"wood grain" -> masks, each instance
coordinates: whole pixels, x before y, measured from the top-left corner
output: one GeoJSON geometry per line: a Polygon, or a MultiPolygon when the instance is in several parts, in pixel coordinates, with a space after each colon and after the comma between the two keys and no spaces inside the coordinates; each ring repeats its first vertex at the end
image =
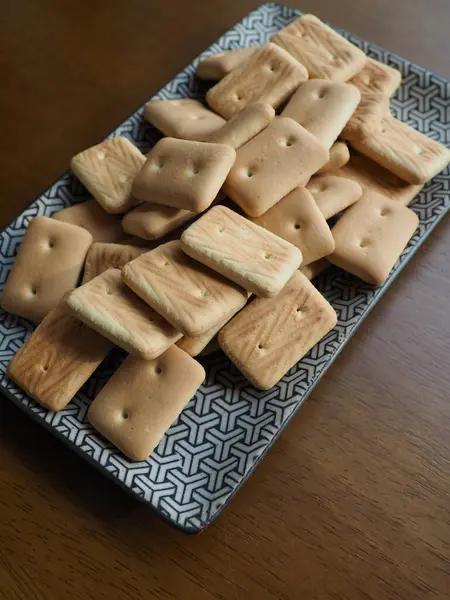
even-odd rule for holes
{"type": "MultiPolygon", "coordinates": [[[[199,536],[188,537],[158,519],[3,398],[0,402],[0,597],[4,600],[93,599],[292,600],[446,600],[449,587],[450,520],[448,514],[448,482],[450,475],[450,374],[449,369],[450,225],[443,221],[367,319],[251,478],[238,493],[218,521],[199,536]]],[[[0,181],[0,216],[3,226],[66,169],[71,156],[101,139],[222,33],[258,3],[252,0],[157,1],[7,0],[2,4],[0,46],[2,135],[0,181]]],[[[339,0],[304,0],[291,3],[450,78],[448,0],[339,0]]]]}

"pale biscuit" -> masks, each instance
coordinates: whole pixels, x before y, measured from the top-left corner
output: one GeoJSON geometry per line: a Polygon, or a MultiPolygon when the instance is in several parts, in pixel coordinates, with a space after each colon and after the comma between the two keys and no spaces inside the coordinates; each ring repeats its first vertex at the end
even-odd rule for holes
{"type": "Polygon", "coordinates": [[[208,91],[206,97],[208,105],[225,118],[229,119],[250,104],[256,102],[264,102],[269,104],[275,109],[288,99],[301,82],[305,81],[308,77],[306,69],[286,51],[274,44],[269,43],[253,53],[241,66],[234,70],[208,91]]]}
{"type": "Polygon", "coordinates": [[[383,119],[389,112],[390,105],[389,101],[389,97],[381,92],[363,92],[361,96],[361,100],[354,113],[344,128],[341,135],[345,140],[362,139],[368,137],[374,133],[379,127],[383,119]]]}
{"type": "Polygon", "coordinates": [[[106,213],[95,199],[92,199],[69,207],[52,214],[52,218],[64,222],[81,227],[91,233],[94,242],[106,242],[114,243],[123,239],[125,235],[119,219],[116,216],[106,213]]]}
{"type": "Polygon", "coordinates": [[[416,214],[408,208],[399,203],[372,192],[364,194],[362,198],[344,213],[332,230],[336,245],[335,251],[327,258],[330,262],[359,277],[368,283],[376,285],[382,285],[388,277],[391,270],[417,228],[419,220],[416,214]]]}
{"type": "Polygon", "coordinates": [[[232,118],[220,129],[209,136],[207,141],[226,144],[237,150],[239,148],[263,130],[275,118],[275,111],[272,106],[266,103],[258,102],[259,103],[250,104],[239,113],[232,118]]]}
{"type": "Polygon", "coordinates": [[[67,298],[67,302],[76,317],[87,325],[131,354],[147,360],[153,359],[161,354],[171,345],[181,338],[182,334],[140,299],[123,283],[120,270],[116,269],[110,269],[89,282],[72,292],[67,298]]]}
{"type": "Polygon", "coordinates": [[[352,78],[349,82],[359,88],[362,94],[367,93],[381,93],[388,96],[392,96],[401,84],[402,75],[398,70],[371,58],[367,58],[366,63],[359,73],[352,78]]]}
{"type": "Polygon", "coordinates": [[[155,240],[178,228],[195,217],[196,213],[184,209],[174,208],[151,202],[145,202],[140,205],[125,215],[122,221],[123,230],[132,235],[148,240],[155,240]]]}
{"type": "Polygon", "coordinates": [[[221,331],[218,337],[219,345],[225,353],[252,384],[259,389],[270,389],[321,339],[336,325],[336,313],[332,307],[302,273],[297,272],[278,296],[270,299],[257,298],[229,322],[221,331]]]}
{"type": "Polygon", "coordinates": [[[184,231],[181,237],[181,247],[189,255],[235,282],[250,292],[260,296],[270,297],[278,294],[302,262],[301,252],[296,247],[224,206],[216,206],[184,231]]]}
{"type": "Polygon", "coordinates": [[[311,193],[305,187],[298,187],[293,190],[262,216],[251,220],[255,223],[299,248],[303,257],[302,267],[331,253],[335,248],[334,240],[326,220],[317,205],[311,193]]]}
{"type": "Polygon", "coordinates": [[[312,194],[317,205],[325,219],[329,219],[347,208],[356,202],[362,196],[363,192],[361,185],[350,179],[329,174],[313,176],[307,186],[307,188],[312,194]]]}
{"type": "Polygon", "coordinates": [[[112,268],[120,269],[126,264],[150,249],[143,247],[139,247],[122,244],[100,243],[94,243],[89,249],[86,259],[82,284],[86,283],[102,273],[112,268]]]}
{"type": "Polygon", "coordinates": [[[49,410],[58,411],[66,406],[106,356],[111,347],[111,343],[74,317],[63,299],[56,307],[51,310],[8,364],[8,376],[31,397],[49,410]]]}
{"type": "Polygon", "coordinates": [[[329,160],[328,150],[310,133],[292,119],[277,116],[268,127],[238,150],[236,160],[226,180],[224,192],[250,216],[257,217],[262,215],[295,187],[305,185],[313,174],[329,160]]]}
{"type": "Polygon", "coordinates": [[[205,377],[205,371],[199,363],[174,345],[158,358],[150,361],[143,361],[129,356],[106,384],[92,403],[88,412],[88,420],[101,434],[116,446],[127,456],[133,460],[142,461],[147,459],[176,418],[194,395],[205,377]]]}
{"type": "Polygon", "coordinates": [[[196,74],[199,78],[209,80],[220,80],[247,60],[259,47],[251,47],[249,48],[240,48],[209,56],[199,62],[196,69],[196,74]]]}
{"type": "Polygon", "coordinates": [[[305,65],[311,79],[328,79],[340,82],[344,82],[355,76],[365,65],[367,58],[363,52],[317,18],[306,15],[297,19],[272,37],[272,42],[280,46],[305,65]]]}
{"type": "Polygon", "coordinates": [[[445,168],[450,163],[450,150],[443,145],[433,140],[390,115],[386,115],[376,132],[368,138],[351,140],[351,145],[357,150],[406,181],[415,185],[424,184],[445,168]]]}
{"type": "Polygon", "coordinates": [[[215,199],[235,160],[236,154],[235,150],[228,145],[182,140],[171,138],[163,138],[153,147],[144,166],[135,179],[133,185],[133,195],[142,200],[186,210],[197,213],[205,210],[215,199]]]}
{"type": "Polygon", "coordinates": [[[40,322],[50,310],[56,306],[66,292],[74,288],[78,283],[88,249],[92,242],[92,235],[85,229],[47,217],[36,217],[30,223],[24,237],[0,300],[2,309],[35,322],[40,322]]]}
{"type": "Polygon", "coordinates": [[[362,95],[356,87],[349,84],[320,79],[314,79],[301,84],[280,116],[292,118],[311,133],[328,148],[332,146],[359,104],[362,95]]]}
{"type": "Polygon", "coordinates": [[[81,152],[71,159],[71,169],[106,212],[114,214],[125,212],[138,203],[131,193],[132,181],[141,168],[145,161],[145,157],[127,138],[120,136],[108,140],[81,152]]]}
{"type": "Polygon", "coordinates": [[[420,185],[412,185],[406,182],[368,158],[359,154],[353,153],[348,163],[343,167],[335,172],[335,175],[351,179],[361,185],[363,192],[373,192],[384,195],[402,204],[406,205],[413,200],[423,187],[420,185]]]}
{"type": "Polygon", "coordinates": [[[194,260],[182,251],[179,241],[173,241],[158,247],[127,264],[122,271],[123,280],[135,293],[185,335],[194,336],[203,334],[230,317],[246,303],[247,297],[245,290],[194,260]]]}
{"type": "Polygon", "coordinates": [[[330,267],[330,262],[326,258],[322,258],[309,264],[305,266],[300,268],[301,273],[309,280],[312,280],[323,272],[330,267]]]}
{"type": "Polygon", "coordinates": [[[347,164],[350,158],[350,153],[347,144],[344,142],[340,141],[334,143],[331,147],[329,153],[329,159],[327,163],[316,172],[319,174],[328,173],[336,170],[342,167],[347,164]]]}
{"type": "Polygon", "coordinates": [[[211,111],[199,101],[194,99],[177,99],[175,100],[158,100],[147,103],[144,109],[144,118],[153,125],[166,136],[183,139],[201,141],[219,129],[226,123],[225,119],[211,111]]]}

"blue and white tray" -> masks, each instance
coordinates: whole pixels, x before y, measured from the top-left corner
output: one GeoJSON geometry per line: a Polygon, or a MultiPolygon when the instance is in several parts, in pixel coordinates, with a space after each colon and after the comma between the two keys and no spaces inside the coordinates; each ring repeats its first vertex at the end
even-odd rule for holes
{"type": "MultiPolygon", "coordinates": [[[[255,390],[220,351],[203,360],[208,378],[146,462],[131,462],[95,432],[86,420],[88,405],[117,366],[115,358],[102,365],[67,407],[59,413],[51,413],[37,405],[9,380],[5,373],[9,361],[34,328],[27,321],[0,310],[0,386],[3,393],[22,409],[127,490],[152,507],[164,518],[186,531],[195,532],[204,528],[216,517],[250,474],[365,317],[450,207],[450,175],[448,169],[428,183],[411,205],[420,218],[420,226],[383,287],[375,288],[337,269],[332,269],[319,279],[318,286],[336,310],[339,318],[337,326],[271,390],[262,392],[255,390]]],[[[450,84],[439,77],[374,45],[344,33],[346,37],[364,50],[367,54],[400,70],[403,76],[403,83],[392,102],[392,110],[395,116],[441,143],[450,143],[450,84]]],[[[0,236],[0,287],[1,291],[28,223],[36,215],[47,215],[87,198],[85,190],[67,173],[20,215],[0,236]]],[[[234,48],[264,44],[275,33],[301,14],[298,10],[269,2],[257,8],[212,45],[202,56],[234,48]]],[[[197,59],[155,95],[154,99],[202,97],[205,89],[204,84],[195,80],[194,72],[197,59]]],[[[145,152],[159,136],[144,122],[140,108],[111,134],[127,136],[145,152]]]]}

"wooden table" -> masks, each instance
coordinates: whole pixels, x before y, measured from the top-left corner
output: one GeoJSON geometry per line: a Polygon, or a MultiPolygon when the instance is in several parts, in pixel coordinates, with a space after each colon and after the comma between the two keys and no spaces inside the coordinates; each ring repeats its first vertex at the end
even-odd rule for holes
{"type": "MultiPolygon", "coordinates": [[[[165,524],[2,398],[0,406],[0,600],[131,598],[198,600],[208,599],[405,600],[448,598],[450,587],[450,521],[449,514],[450,436],[449,368],[450,226],[442,223],[370,316],[259,468],[217,522],[199,536],[187,536],[165,524]]],[[[0,49],[2,139],[0,179],[2,226],[19,212],[66,169],[71,155],[101,139],[222,33],[257,4],[252,0],[165,0],[7,0],[2,3],[0,49]]],[[[447,0],[303,0],[294,4],[450,78],[450,12],[447,0]]]]}

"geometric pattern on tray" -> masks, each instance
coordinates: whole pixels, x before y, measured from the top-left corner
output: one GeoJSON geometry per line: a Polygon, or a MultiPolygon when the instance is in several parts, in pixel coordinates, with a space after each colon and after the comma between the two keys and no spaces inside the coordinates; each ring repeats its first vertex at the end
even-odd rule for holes
{"type": "MultiPolygon", "coordinates": [[[[430,181],[410,206],[420,217],[420,227],[401,256],[385,285],[376,289],[334,267],[319,278],[317,286],[337,311],[339,324],[270,391],[259,391],[254,389],[222,353],[218,352],[202,360],[207,372],[207,379],[148,460],[136,463],[129,461],[116,449],[95,433],[86,418],[88,405],[124,357],[119,351],[96,371],[74,400],[60,413],[50,413],[31,400],[6,377],[5,372],[8,362],[34,328],[29,322],[0,310],[0,388],[11,400],[125,488],[150,505],[164,518],[186,531],[197,532],[213,520],[251,472],[361,322],[413,254],[450,207],[450,177],[448,169],[430,181]]],[[[370,56],[399,69],[403,76],[403,84],[392,101],[392,111],[395,116],[436,140],[450,145],[450,83],[376,46],[340,31],[370,56]]],[[[47,215],[88,197],[86,190],[67,172],[12,223],[0,236],[0,292],[3,287],[28,223],[36,215],[47,215]]],[[[202,56],[233,48],[263,44],[275,33],[302,13],[296,10],[270,2],[257,8],[212,45],[202,56]]],[[[154,100],[202,96],[208,86],[192,77],[198,58],[155,95],[154,100]]],[[[159,134],[143,121],[142,108],[124,122],[112,135],[126,135],[145,152],[159,138],[159,134]]]]}

